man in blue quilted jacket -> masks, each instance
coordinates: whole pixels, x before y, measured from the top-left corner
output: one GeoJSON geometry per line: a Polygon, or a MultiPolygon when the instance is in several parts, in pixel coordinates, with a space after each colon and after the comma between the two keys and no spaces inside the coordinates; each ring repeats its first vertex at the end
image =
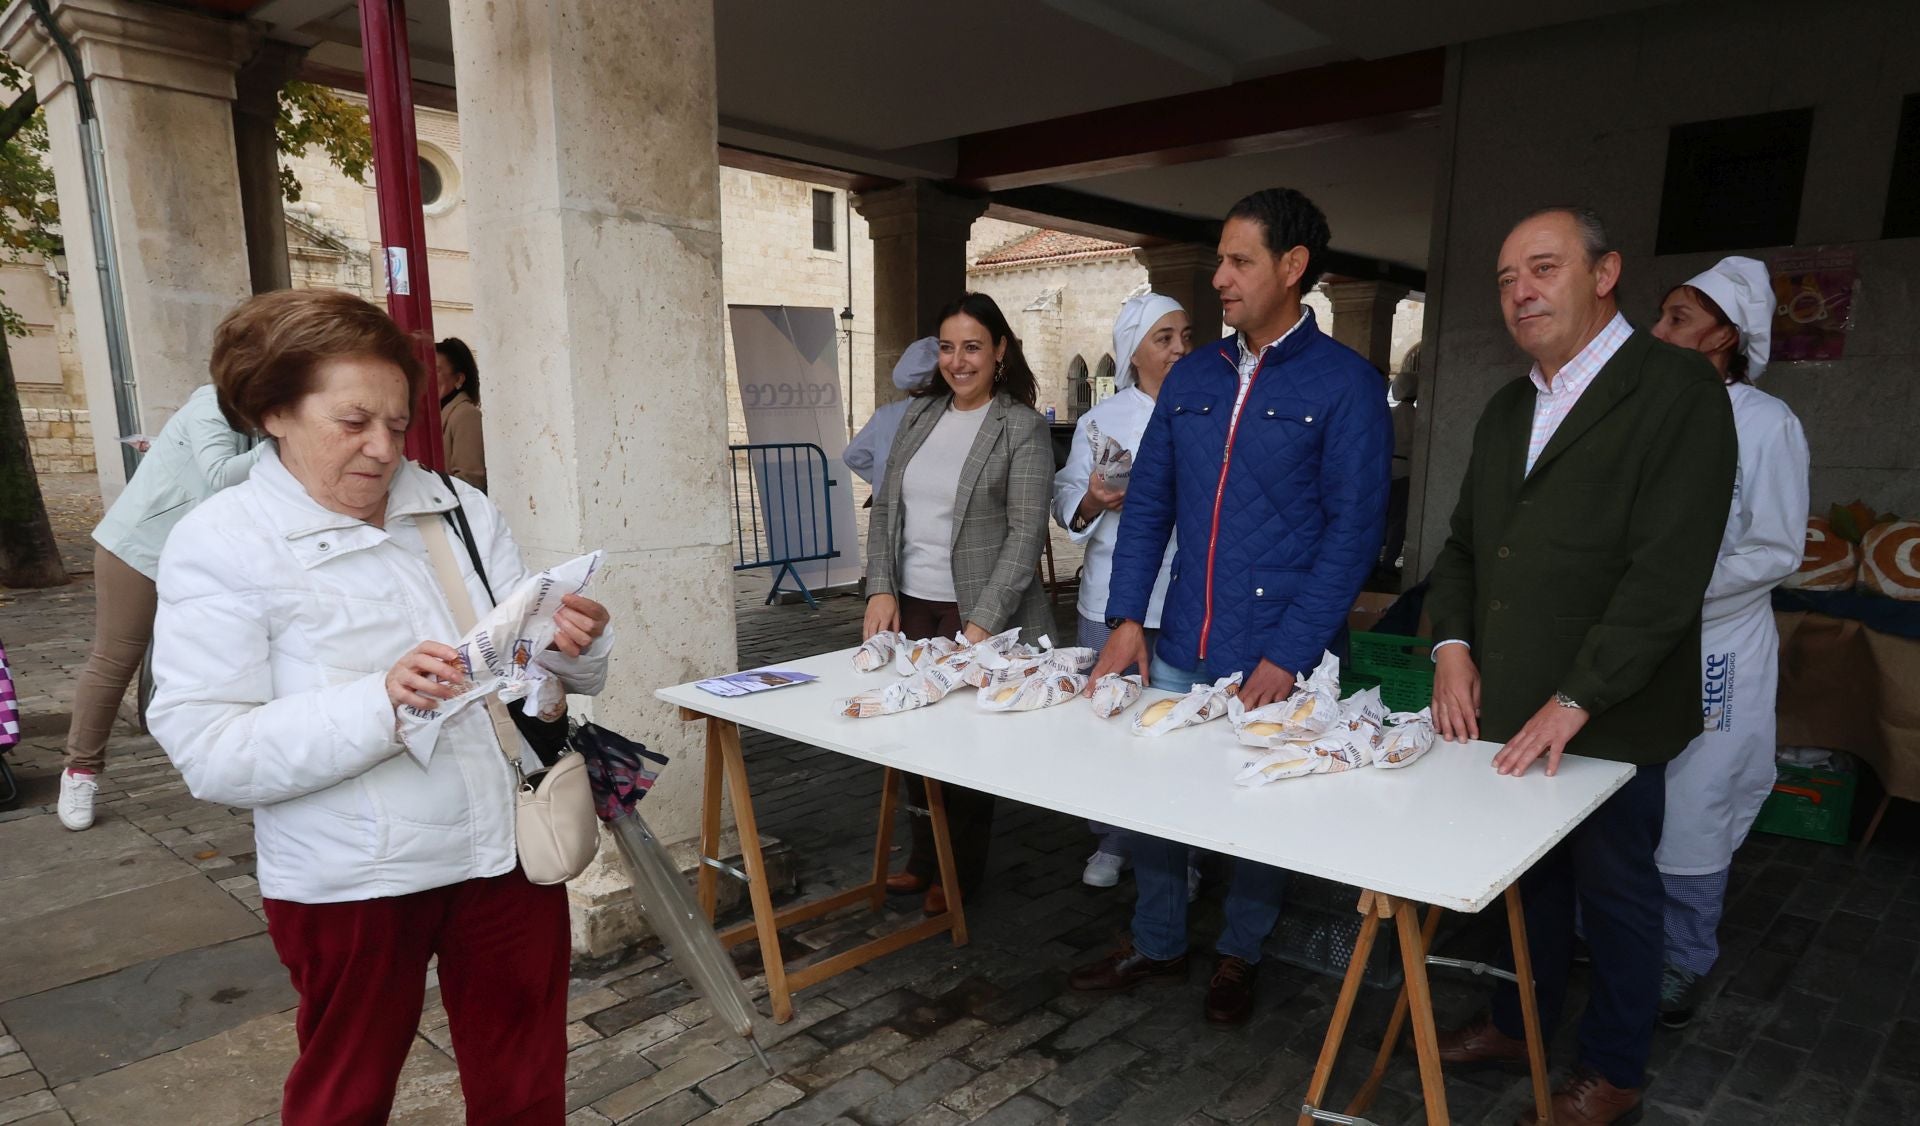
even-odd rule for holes
{"type": "MultiPolygon", "coordinates": [[[[1297,190],[1267,188],[1236,203],[1223,226],[1214,280],[1232,334],[1185,356],[1168,375],[1138,450],[1117,536],[1108,607],[1111,633],[1092,678],[1136,666],[1148,670],[1151,686],[1177,691],[1240,673],[1240,697],[1250,708],[1286,697],[1333,641],[1380,552],[1390,485],[1393,438],[1385,384],[1366,359],[1325,335],[1300,299],[1319,279],[1330,235],[1323,213],[1297,190]],[[1179,546],[1155,652],[1149,655],[1142,624],[1165,547],[1177,529],[1179,546]]],[[[1071,977],[1075,989],[1124,989],[1152,977],[1185,974],[1187,939],[1186,845],[1136,837],[1133,855],[1138,893],[1130,943],[1071,977]]],[[[1204,1012],[1213,1023],[1240,1023],[1250,1014],[1262,944],[1277,920],[1286,872],[1240,859],[1235,865],[1204,1012]]]]}

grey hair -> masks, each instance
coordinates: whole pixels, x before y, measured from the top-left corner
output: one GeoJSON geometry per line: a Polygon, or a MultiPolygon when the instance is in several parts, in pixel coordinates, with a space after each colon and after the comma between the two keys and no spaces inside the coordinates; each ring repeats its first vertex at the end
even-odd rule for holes
{"type": "Polygon", "coordinates": [[[1572,219],[1579,234],[1590,265],[1615,249],[1603,219],[1596,210],[1582,205],[1558,204],[1539,208],[1525,215],[1515,226],[1544,216],[1558,214],[1567,216],[1572,219]]]}

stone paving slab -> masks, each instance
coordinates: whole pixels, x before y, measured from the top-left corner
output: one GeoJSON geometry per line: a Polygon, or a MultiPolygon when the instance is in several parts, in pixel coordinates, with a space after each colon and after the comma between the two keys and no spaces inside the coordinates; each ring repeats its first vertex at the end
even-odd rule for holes
{"type": "MultiPolygon", "coordinates": [[[[297,1053],[292,1012],[265,1015],[190,1045],[56,1089],[59,1102],[79,1126],[95,1123],[114,1126],[235,1126],[262,1121],[277,1122],[282,1083],[297,1053]]],[[[437,1124],[461,1120],[447,1117],[448,1104],[457,1097],[453,1061],[425,1040],[417,1037],[402,1076],[395,1120],[437,1124]],[[398,1112],[402,1097],[409,1112],[405,1119],[398,1112]]]]}
{"type": "Polygon", "coordinates": [[[286,1011],[298,1000],[266,934],[259,934],[235,941],[196,948],[0,1005],[0,1016],[51,1085],[58,1086],[205,1039],[259,1016],[286,1011]]]}
{"type": "Polygon", "coordinates": [[[140,889],[195,874],[195,869],[144,832],[126,822],[107,821],[84,833],[70,833],[53,817],[42,816],[0,824],[0,927],[82,904],[102,896],[140,889]]]}
{"type": "Polygon", "coordinates": [[[170,954],[227,941],[263,931],[265,923],[227,894],[200,876],[192,875],[159,884],[104,896],[79,904],[0,926],[0,1003],[170,954]]]}

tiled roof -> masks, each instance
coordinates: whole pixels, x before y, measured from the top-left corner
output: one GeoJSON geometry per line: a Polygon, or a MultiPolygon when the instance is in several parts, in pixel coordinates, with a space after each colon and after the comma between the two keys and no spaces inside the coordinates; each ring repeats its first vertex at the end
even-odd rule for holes
{"type": "Polygon", "coordinates": [[[1009,267],[1085,260],[1127,255],[1133,249],[1125,244],[1063,232],[1042,229],[1037,230],[983,254],[975,261],[974,268],[1009,267]]]}

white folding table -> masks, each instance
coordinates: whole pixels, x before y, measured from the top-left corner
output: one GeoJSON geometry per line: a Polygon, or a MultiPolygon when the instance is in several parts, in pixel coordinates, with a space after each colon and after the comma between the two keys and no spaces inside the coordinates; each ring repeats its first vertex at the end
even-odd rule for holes
{"type": "MultiPolygon", "coordinates": [[[[758,936],[776,1021],[791,1018],[791,992],[943,930],[964,945],[964,914],[953,872],[939,783],[948,783],[1354,886],[1364,918],[1300,1120],[1353,1121],[1320,1108],[1379,924],[1390,919],[1397,926],[1406,981],[1371,1078],[1346,1113],[1356,1116],[1371,1102],[1409,1009],[1430,1124],[1448,1122],[1427,975],[1427,953],[1442,909],[1477,913],[1505,894],[1540,1119],[1548,1120],[1544,1042],[1535,1010],[1517,879],[1635,773],[1630,765],[1569,755],[1550,779],[1538,767],[1522,778],[1499,777],[1490,766],[1496,744],[1441,745],[1410,767],[1300,778],[1251,789],[1235,787],[1233,777],[1249,759],[1225,719],[1151,739],[1132,736],[1125,715],[1101,721],[1080,701],[1034,712],[992,713],[979,708],[970,689],[916,712],[866,719],[846,718],[834,703],[892,680],[893,673],[857,674],[845,650],[773,666],[817,675],[818,682],[740,697],[716,697],[688,683],[657,692],[687,719],[707,721],[702,852],[711,858],[718,849],[723,772],[739,828],[754,919],[721,935],[729,945],[758,936]],[[771,905],[737,727],[748,726],[886,767],[872,878],[860,887],[776,912],[771,905]],[[778,928],[859,902],[883,903],[897,773],[924,776],[949,911],[798,971],[786,972],[778,946],[778,928]],[[1418,904],[1431,907],[1423,925],[1418,904]]],[[[705,863],[700,872],[700,899],[711,916],[715,895],[715,868],[705,863]]]]}

